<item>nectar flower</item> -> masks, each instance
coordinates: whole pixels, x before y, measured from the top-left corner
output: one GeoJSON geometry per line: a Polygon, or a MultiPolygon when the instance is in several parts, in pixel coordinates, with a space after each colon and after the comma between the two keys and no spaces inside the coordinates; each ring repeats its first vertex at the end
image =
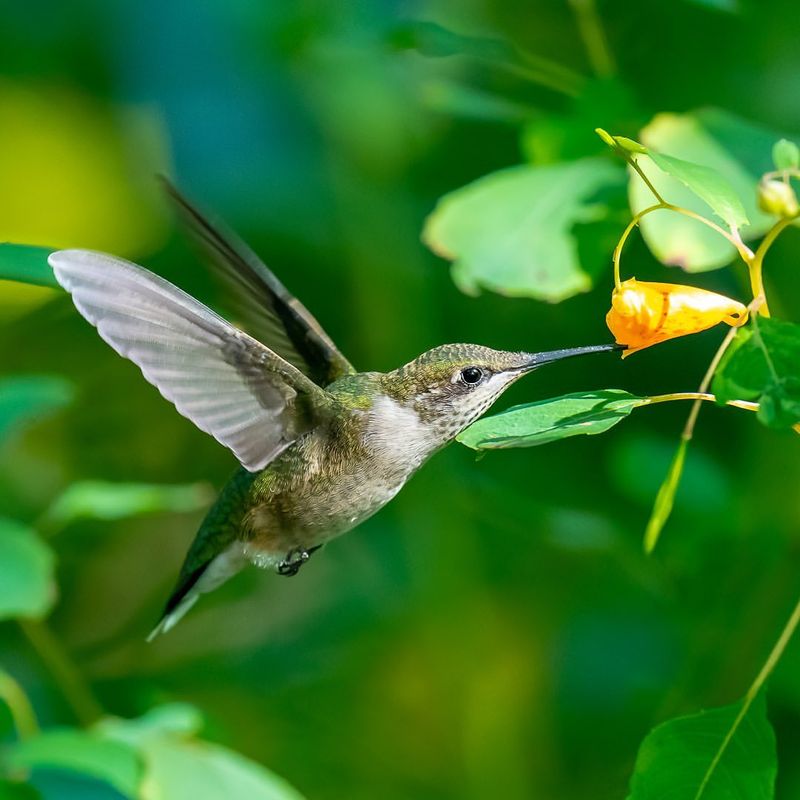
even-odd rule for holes
{"type": "Polygon", "coordinates": [[[733,326],[739,326],[747,320],[748,310],[744,305],[726,296],[690,286],[650,282],[641,282],[631,277],[612,292],[612,306],[606,317],[606,322],[617,343],[627,345],[628,349],[623,353],[623,357],[643,348],[674,338],[703,331],[723,322],[733,326]]]}

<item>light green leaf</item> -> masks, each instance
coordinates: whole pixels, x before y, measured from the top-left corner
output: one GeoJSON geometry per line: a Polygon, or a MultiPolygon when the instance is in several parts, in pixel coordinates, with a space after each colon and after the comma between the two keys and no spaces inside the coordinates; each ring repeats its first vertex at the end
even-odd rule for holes
{"type": "Polygon", "coordinates": [[[95,730],[111,740],[125,742],[135,747],[144,761],[144,776],[140,789],[139,800],[218,800],[222,798],[246,798],[250,800],[302,800],[301,795],[284,781],[265,768],[223,747],[203,742],[193,738],[201,722],[200,714],[193,707],[182,704],[170,704],[153,710],[138,720],[108,719],[99,724],[95,730]]]}
{"type": "Polygon", "coordinates": [[[199,710],[190,704],[182,703],[170,703],[153,708],[137,719],[105,718],[95,726],[96,730],[105,737],[133,745],[137,747],[151,740],[159,740],[164,737],[188,738],[199,732],[203,724],[202,716],[199,710]]]}
{"type": "Polygon", "coordinates": [[[69,486],[56,500],[46,512],[45,520],[48,525],[62,526],[79,519],[93,519],[109,521],[145,514],[168,512],[177,513],[194,511],[205,507],[214,498],[210,488],[204,484],[170,485],[125,483],[112,483],[100,481],[80,481],[69,486]]]}
{"type": "Polygon", "coordinates": [[[482,287],[510,296],[525,296],[556,302],[591,288],[591,277],[580,267],[573,227],[579,222],[589,222],[599,209],[592,204],[592,197],[601,189],[622,181],[622,172],[618,165],[601,158],[590,158],[573,162],[542,166],[519,166],[491,174],[442,198],[426,222],[422,238],[434,252],[453,261],[453,279],[464,292],[475,293],[482,287]]]}
{"type": "Polygon", "coordinates": [[[786,170],[797,169],[800,165],[800,148],[792,141],[782,138],[775,143],[772,150],[772,156],[774,165],[777,170],[786,170]]]}
{"type": "Polygon", "coordinates": [[[41,286],[58,288],[53,272],[46,260],[53,249],[26,245],[0,243],[0,280],[11,280],[41,286]]]}
{"type": "Polygon", "coordinates": [[[714,377],[712,388],[718,402],[724,403],[730,400],[757,400],[760,405],[757,416],[762,423],[770,427],[787,428],[800,422],[800,325],[770,318],[754,315],[749,326],[739,329],[733,342],[726,352],[714,377]]]}
{"type": "Polygon", "coordinates": [[[777,759],[774,733],[767,719],[764,698],[758,696],[740,721],[742,702],[670,720],[654,728],[640,746],[627,800],[730,800],[735,797],[750,800],[773,800],[777,767],[777,759]]]}
{"type": "Polygon", "coordinates": [[[42,617],[48,613],[56,597],[56,587],[54,579],[54,554],[33,530],[13,520],[0,518],[0,619],[12,617],[42,617]]]}
{"type": "Polygon", "coordinates": [[[662,531],[672,512],[675,496],[680,483],[681,476],[683,471],[688,444],[688,440],[682,438],[673,458],[666,476],[657,494],[651,515],[645,531],[643,545],[646,553],[651,553],[655,547],[662,531]]]}
{"type": "Polygon", "coordinates": [[[141,791],[141,800],[218,800],[222,798],[246,798],[250,800],[302,800],[302,796],[282,779],[263,767],[226,748],[198,741],[191,742],[165,738],[147,743],[142,749],[147,769],[141,791]]]}
{"type": "Polygon", "coordinates": [[[575,393],[510,408],[505,412],[478,420],[456,437],[459,442],[473,449],[479,450],[537,446],[572,436],[584,434],[591,435],[605,432],[630,414],[633,409],[648,403],[648,398],[638,397],[620,389],[608,389],[575,393]]]}
{"type": "Polygon", "coordinates": [[[139,757],[133,748],[123,743],[102,738],[95,733],[71,729],[48,731],[15,744],[6,755],[12,769],[64,769],[104,781],[126,797],[137,799],[142,770],[139,757]]]}
{"type": "Polygon", "coordinates": [[[719,173],[708,167],[648,149],[647,153],[653,162],[665,173],[677,179],[705,202],[729,227],[738,229],[748,224],[748,218],[740,200],[731,185],[719,173]]]}
{"type": "MultiPolygon", "coordinates": [[[[735,204],[725,209],[724,204],[714,210],[727,221],[737,223],[745,218],[750,222],[740,228],[740,235],[747,241],[763,235],[775,220],[758,208],[756,188],[759,178],[771,168],[770,156],[775,134],[721,110],[705,109],[685,114],[658,114],[640,133],[641,142],[650,150],[661,154],[658,165],[648,157],[638,156],[637,163],[667,201],[706,216],[712,203],[713,183],[704,196],[686,185],[698,173],[679,169],[678,159],[712,170],[726,186],[722,197],[735,204]],[[666,174],[660,167],[672,171],[676,174],[666,174]]],[[[671,211],[660,211],[644,217],[640,227],[645,241],[655,256],[665,264],[679,266],[691,273],[719,268],[729,263],[737,255],[734,246],[718,233],[697,221],[671,211]]],[[[629,193],[632,211],[636,213],[655,203],[653,194],[638,176],[631,175],[629,193]]]]}
{"type": "Polygon", "coordinates": [[[60,377],[50,376],[28,375],[22,376],[6,377],[0,380],[0,440],[19,427],[62,408],[72,400],[74,392],[70,383],[60,377]]]}

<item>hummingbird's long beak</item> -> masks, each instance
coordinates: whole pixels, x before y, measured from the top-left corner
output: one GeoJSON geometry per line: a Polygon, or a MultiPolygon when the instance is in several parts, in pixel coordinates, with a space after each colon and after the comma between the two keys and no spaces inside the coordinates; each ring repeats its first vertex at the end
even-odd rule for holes
{"type": "Polygon", "coordinates": [[[547,363],[577,356],[606,352],[624,349],[623,345],[613,344],[608,344],[573,348],[550,351],[539,353],[528,353],[522,355],[526,360],[524,364],[517,369],[522,372],[527,372],[537,368],[542,365],[547,363]]]}

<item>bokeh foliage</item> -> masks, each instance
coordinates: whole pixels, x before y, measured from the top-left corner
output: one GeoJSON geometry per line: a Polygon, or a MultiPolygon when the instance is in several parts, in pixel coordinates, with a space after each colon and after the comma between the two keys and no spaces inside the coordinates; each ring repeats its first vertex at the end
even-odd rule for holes
{"type": "MultiPolygon", "coordinates": [[[[130,754],[160,775],[166,759],[202,781],[194,756],[207,756],[208,771],[232,770],[244,780],[270,780],[252,762],[264,764],[312,798],[624,797],[640,743],[654,724],[741,698],[781,628],[797,591],[798,457],[793,434],[764,429],[745,414],[708,407],[690,449],[668,536],[650,559],[641,554],[641,531],[672,454],[684,411],[666,406],[636,412],[604,436],[579,436],[544,448],[475,455],[455,445],[434,459],[384,512],[316,557],[292,582],[249,571],[208,599],[168,637],[151,647],[143,643],[210,497],[234,466],[230,456],[173,411],[130,365],[115,357],[56,290],[0,281],[0,363],[4,380],[33,392],[26,401],[0,404],[20,416],[0,443],[0,515],[14,553],[39,574],[25,612],[37,618],[55,604],[46,625],[107,713],[124,718],[79,735],[58,732],[77,720],[31,642],[12,621],[0,627],[0,664],[25,689],[48,736],[95,737],[114,750],[93,780],[59,772],[47,752],[3,751],[46,797],[117,798],[132,786],[130,754]],[[204,710],[203,742],[196,713],[179,702],[204,710]]],[[[174,228],[151,177],[160,170],[238,229],[319,318],[358,368],[388,369],[445,340],[538,350],[605,341],[611,247],[629,218],[621,169],[592,130],[599,126],[661,151],[723,170],[740,192],[755,237],[764,221],[744,187],[769,168],[771,143],[800,129],[796,98],[800,65],[789,2],[598,3],[609,49],[598,48],[585,2],[491,2],[210,4],[83,1],[2,7],[0,102],[0,239],[43,247],[90,246],[136,258],[213,304],[213,286],[174,228]],[[553,202],[499,266],[522,265],[521,297],[461,294],[419,237],[432,210],[469,202],[468,191],[491,191],[488,175],[548,184],[553,202]],[[603,165],[570,196],[557,177],[583,163],[603,165]],[[554,286],[534,270],[568,266],[554,286]],[[705,146],[706,159],[680,150],[686,140],[705,146]]],[[[503,407],[614,385],[641,397],[696,387],[721,333],[668,343],[621,363],[608,357],[548,367],[514,388],[503,407]]],[[[800,792],[798,644],[792,644],[772,680],[768,711],[778,742],[778,798],[800,792]]],[[[699,272],[732,260],[726,242],[704,238],[704,228],[658,213],[641,232],[659,259],[699,272]]],[[[474,251],[475,226],[446,227],[460,287],[491,289],[497,225],[518,223],[518,205],[479,220],[486,230],[474,251]]],[[[790,230],[771,251],[767,274],[774,314],[791,320],[800,300],[797,235],[790,230]]],[[[748,278],[735,269],[690,276],[696,285],[744,298],[748,278]]],[[[636,238],[624,257],[639,279],[663,280],[664,268],[636,238]]],[[[8,743],[15,741],[11,717],[0,710],[0,730],[8,743]]],[[[14,260],[36,270],[38,250],[14,260]]]]}

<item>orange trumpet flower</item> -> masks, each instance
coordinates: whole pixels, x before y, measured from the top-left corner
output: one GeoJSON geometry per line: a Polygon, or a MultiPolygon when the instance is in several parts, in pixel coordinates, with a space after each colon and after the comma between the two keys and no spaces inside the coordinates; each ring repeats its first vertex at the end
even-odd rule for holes
{"type": "Polygon", "coordinates": [[[748,319],[748,310],[743,304],[723,295],[690,286],[650,282],[641,282],[631,277],[612,292],[612,306],[606,317],[606,322],[617,343],[628,346],[623,357],[649,346],[674,338],[706,330],[722,322],[735,326],[742,325],[748,319]]]}

